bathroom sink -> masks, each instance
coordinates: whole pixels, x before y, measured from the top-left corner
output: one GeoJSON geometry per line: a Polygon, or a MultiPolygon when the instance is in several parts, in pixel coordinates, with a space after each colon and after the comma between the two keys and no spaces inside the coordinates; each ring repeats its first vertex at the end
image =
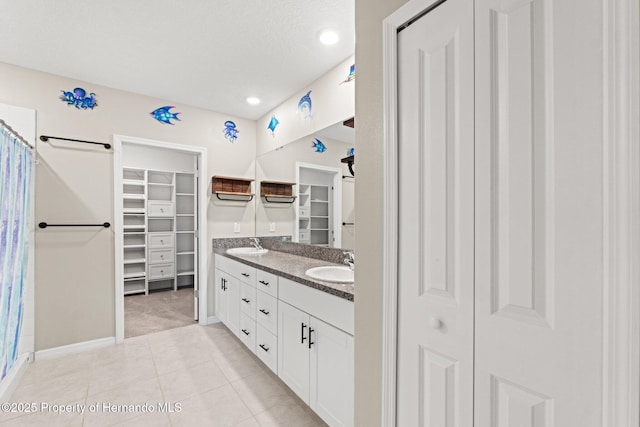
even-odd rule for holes
{"type": "Polygon", "coordinates": [[[240,248],[235,248],[227,249],[226,253],[230,254],[231,255],[260,255],[268,253],[268,249],[260,248],[262,249],[257,249],[253,247],[238,247],[240,248]]]}
{"type": "Polygon", "coordinates": [[[350,268],[346,266],[322,266],[320,267],[316,267],[309,269],[305,272],[306,275],[315,279],[329,282],[340,283],[354,283],[354,271],[350,270],[350,268]]]}

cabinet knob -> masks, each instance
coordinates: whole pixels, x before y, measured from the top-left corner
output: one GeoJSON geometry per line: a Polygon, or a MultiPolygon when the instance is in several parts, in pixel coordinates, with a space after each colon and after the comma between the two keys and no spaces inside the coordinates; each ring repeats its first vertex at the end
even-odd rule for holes
{"type": "Polygon", "coordinates": [[[443,322],[439,319],[436,317],[433,316],[429,318],[429,326],[433,329],[437,329],[435,330],[442,328],[443,324],[443,322]]]}

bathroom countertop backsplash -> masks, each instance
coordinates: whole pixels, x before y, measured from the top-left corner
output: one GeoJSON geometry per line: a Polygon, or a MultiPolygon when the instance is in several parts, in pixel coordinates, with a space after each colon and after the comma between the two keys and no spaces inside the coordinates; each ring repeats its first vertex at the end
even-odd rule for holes
{"type": "Polygon", "coordinates": [[[319,247],[282,240],[283,238],[259,238],[263,247],[269,249],[268,253],[261,255],[230,255],[226,253],[226,249],[237,247],[245,247],[252,246],[250,238],[213,239],[213,248],[215,253],[274,274],[351,301],[354,301],[354,285],[328,282],[313,279],[305,275],[305,271],[310,268],[332,264],[343,265],[344,255],[341,249],[319,247]]]}

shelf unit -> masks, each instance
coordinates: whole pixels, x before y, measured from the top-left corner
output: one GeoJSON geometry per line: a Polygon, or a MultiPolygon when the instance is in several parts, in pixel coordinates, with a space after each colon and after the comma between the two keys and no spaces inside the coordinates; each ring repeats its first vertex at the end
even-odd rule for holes
{"type": "Polygon", "coordinates": [[[296,183],[275,181],[260,181],[260,192],[261,196],[266,202],[273,203],[291,203],[295,202],[296,197],[293,193],[293,187],[296,183]]]}
{"type": "Polygon", "coordinates": [[[123,266],[124,294],[147,293],[146,268],[146,246],[145,242],[146,234],[146,171],[141,169],[125,168],[123,172],[123,201],[123,258],[123,266]]]}
{"type": "Polygon", "coordinates": [[[196,231],[197,223],[195,214],[197,211],[196,188],[195,180],[193,174],[185,173],[176,173],[176,273],[176,289],[185,286],[194,286],[195,281],[196,263],[196,231]]]}
{"type": "Polygon", "coordinates": [[[298,211],[299,231],[298,242],[303,243],[321,246],[329,246],[331,241],[330,194],[329,187],[322,185],[303,184],[299,184],[298,201],[298,211]]]}
{"type": "Polygon", "coordinates": [[[196,271],[196,216],[197,208],[195,175],[191,173],[123,168],[123,249],[124,295],[140,293],[148,294],[150,289],[177,289],[183,286],[194,286],[196,271]]]}
{"type": "Polygon", "coordinates": [[[212,176],[212,192],[219,200],[243,201],[247,202],[253,199],[254,195],[252,192],[251,183],[255,180],[251,179],[234,177],[220,176],[212,176]]]}

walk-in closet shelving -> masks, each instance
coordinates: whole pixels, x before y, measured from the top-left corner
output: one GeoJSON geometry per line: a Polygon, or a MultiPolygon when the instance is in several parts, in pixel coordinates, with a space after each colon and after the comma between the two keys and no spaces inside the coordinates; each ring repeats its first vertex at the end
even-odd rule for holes
{"type": "Polygon", "coordinates": [[[196,186],[194,174],[188,173],[176,173],[176,263],[177,267],[176,274],[176,287],[189,286],[194,286],[196,264],[195,263],[196,217],[195,213],[197,209],[196,196],[195,198],[196,186]]]}
{"type": "Polygon", "coordinates": [[[176,289],[175,272],[175,198],[175,173],[171,172],[148,170],[147,189],[148,195],[147,204],[148,208],[147,213],[149,258],[148,269],[148,285],[150,290],[165,289],[176,289]]]}
{"type": "Polygon", "coordinates": [[[124,243],[123,248],[124,294],[147,293],[146,266],[146,170],[126,168],[123,171],[123,239],[124,243]]]}
{"type": "Polygon", "coordinates": [[[194,286],[196,269],[196,214],[197,210],[195,177],[193,173],[125,168],[123,172],[123,214],[124,254],[123,258],[125,294],[143,293],[148,294],[150,290],[169,289],[177,290],[179,287],[194,286]]]}
{"type": "Polygon", "coordinates": [[[329,186],[306,184],[299,184],[298,218],[299,224],[299,242],[322,246],[329,246],[331,237],[330,218],[330,209],[329,186]]]}

